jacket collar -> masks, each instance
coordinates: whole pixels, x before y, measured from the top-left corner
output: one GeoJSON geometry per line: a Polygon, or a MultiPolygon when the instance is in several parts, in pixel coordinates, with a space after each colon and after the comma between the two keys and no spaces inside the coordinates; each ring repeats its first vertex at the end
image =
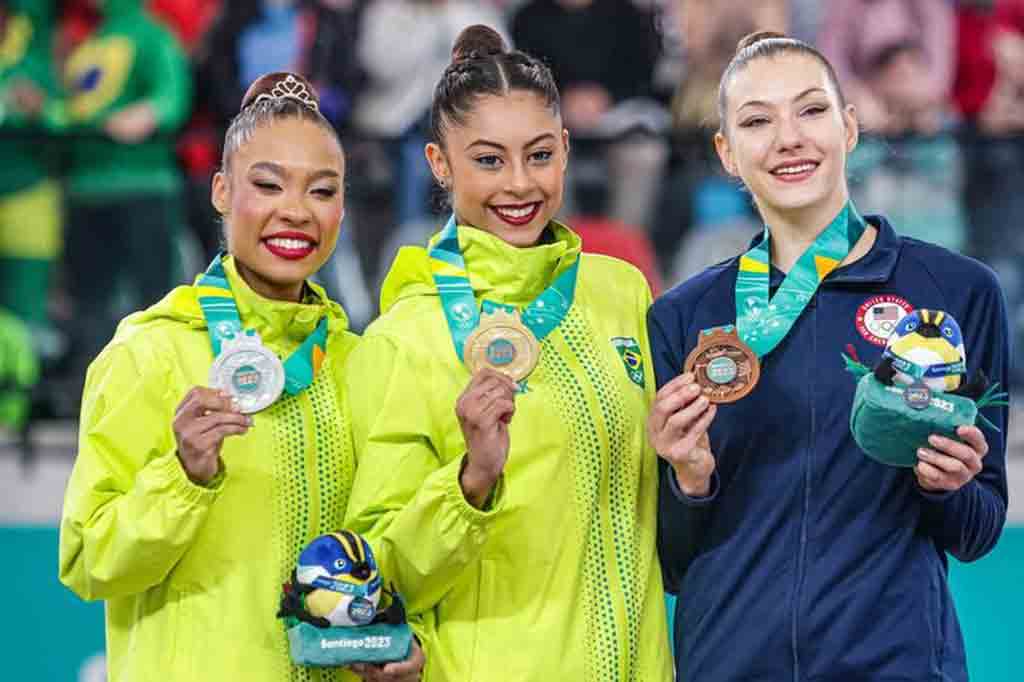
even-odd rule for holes
{"type": "MultiPolygon", "coordinates": [[[[459,245],[465,260],[471,287],[477,297],[519,307],[529,304],[577,259],[581,250],[581,239],[569,228],[552,220],[548,229],[549,241],[536,246],[523,248],[512,246],[490,233],[468,226],[458,226],[459,245]]],[[[433,278],[427,249],[420,247],[402,247],[381,287],[381,312],[386,312],[399,300],[416,296],[438,296],[433,278]]],[[[431,246],[440,238],[436,234],[430,241],[431,246]]]]}

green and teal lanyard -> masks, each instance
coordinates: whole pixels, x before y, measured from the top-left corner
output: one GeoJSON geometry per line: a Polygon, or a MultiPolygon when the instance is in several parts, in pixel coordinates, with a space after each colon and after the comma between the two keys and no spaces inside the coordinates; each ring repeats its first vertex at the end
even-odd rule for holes
{"type": "MultiPolygon", "coordinates": [[[[458,240],[457,226],[454,214],[445,225],[436,244],[428,250],[433,278],[437,288],[457,357],[462,361],[465,342],[479,324],[480,317],[465,261],[458,240]]],[[[532,302],[521,311],[521,321],[533,334],[539,342],[560,325],[569,312],[574,300],[579,261],[578,257],[563,273],[532,302]]],[[[485,300],[481,302],[483,312],[488,314],[500,309],[510,313],[516,311],[516,307],[485,300]]]]}
{"type": "MultiPolygon", "coordinates": [[[[844,260],[866,229],[866,224],[851,202],[847,202],[843,209],[801,256],[786,276],[774,296],[770,296],[770,231],[766,224],[762,240],[741,257],[735,288],[737,319],[735,326],[739,337],[760,359],[766,356],[785,338],[814,295],[821,282],[844,260]]],[[[733,325],[705,330],[707,335],[719,328],[731,333],[733,325]]]]}
{"type": "MultiPolygon", "coordinates": [[[[230,287],[222,262],[222,256],[218,253],[198,282],[198,301],[206,321],[214,357],[219,356],[223,342],[241,333],[253,335],[253,331],[243,329],[236,302],[230,287]]],[[[327,338],[327,319],[324,315],[310,336],[283,362],[285,373],[284,391],[291,395],[296,395],[311,385],[323,361],[327,338]]]]}

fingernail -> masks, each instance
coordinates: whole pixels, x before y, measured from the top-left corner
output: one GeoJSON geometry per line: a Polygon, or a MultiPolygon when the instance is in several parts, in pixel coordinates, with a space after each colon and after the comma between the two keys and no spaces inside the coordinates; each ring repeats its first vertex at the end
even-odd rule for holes
{"type": "Polygon", "coordinates": [[[919,448],[918,453],[917,453],[920,458],[929,459],[930,455],[929,451],[923,448],[919,448]]]}
{"type": "Polygon", "coordinates": [[[704,407],[708,405],[709,401],[707,397],[705,396],[701,396],[696,402],[700,407],[704,407]]]}
{"type": "Polygon", "coordinates": [[[929,443],[934,446],[937,447],[941,445],[942,441],[941,437],[935,435],[931,435],[928,439],[929,443]]]}
{"type": "Polygon", "coordinates": [[[248,426],[252,426],[254,422],[253,418],[252,416],[248,416],[247,415],[246,420],[248,426]]]}
{"type": "Polygon", "coordinates": [[[683,375],[683,379],[685,382],[689,382],[694,380],[694,375],[692,372],[688,372],[684,374],[683,375]]]}
{"type": "Polygon", "coordinates": [[[701,391],[701,387],[697,384],[691,384],[687,389],[688,393],[693,394],[695,395],[701,391]]]}

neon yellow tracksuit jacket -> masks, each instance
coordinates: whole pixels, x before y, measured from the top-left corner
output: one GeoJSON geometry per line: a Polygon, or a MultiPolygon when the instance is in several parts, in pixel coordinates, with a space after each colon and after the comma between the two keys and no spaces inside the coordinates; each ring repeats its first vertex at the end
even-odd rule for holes
{"type": "MultiPolygon", "coordinates": [[[[644,322],[651,295],[640,272],[620,260],[587,254],[582,256],[574,304],[563,323],[543,341],[540,364],[527,380],[528,390],[518,395],[510,431],[511,447],[503,477],[486,511],[477,510],[466,502],[457,481],[465,445],[453,408],[471,377],[455,353],[424,249],[408,247],[400,251],[382,290],[382,317],[371,326],[349,360],[346,381],[361,396],[351,407],[358,468],[347,517],[347,526],[368,535],[376,551],[384,580],[393,582],[405,596],[426,655],[425,681],[665,681],[672,676],[661,579],[655,551],[657,480],[656,456],[645,440],[645,417],[654,389],[644,322]],[[635,344],[628,361],[622,350],[635,344]]],[[[460,226],[459,237],[476,297],[522,307],[532,301],[579,254],[580,239],[568,229],[553,223],[555,242],[520,250],[480,230],[460,226]]]]}
{"type": "Polygon", "coordinates": [[[224,477],[207,489],[190,483],[177,457],[172,422],[176,407],[192,386],[206,386],[213,355],[194,286],[179,286],[153,307],[124,319],[112,341],[90,367],[83,399],[78,454],[66,493],[60,537],[60,580],[84,599],[105,599],[108,667],[111,682],[270,681],[340,679],[340,672],[312,673],[291,666],[283,626],[275,617],[282,586],[303,546],[318,534],[341,528],[354,470],[347,401],[341,377],[345,359],[356,342],[343,311],[316,286],[303,304],[267,300],[254,293],[238,276],[231,257],[224,264],[244,325],[259,332],[265,344],[285,358],[310,334],[323,314],[329,317],[327,356],[312,386],[295,397],[286,396],[254,417],[254,424],[245,435],[226,438],[222,451],[224,477]]]}

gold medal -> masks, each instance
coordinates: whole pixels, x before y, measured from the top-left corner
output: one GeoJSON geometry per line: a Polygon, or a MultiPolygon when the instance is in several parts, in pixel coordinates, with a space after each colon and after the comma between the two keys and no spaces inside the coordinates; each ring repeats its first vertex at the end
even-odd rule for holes
{"type": "Polygon", "coordinates": [[[759,380],[760,368],[758,359],[754,352],[740,340],[734,327],[727,331],[721,328],[715,328],[708,333],[700,332],[698,345],[687,357],[684,371],[694,373],[704,395],[713,403],[731,403],[743,398],[751,392],[759,380]]]}
{"type": "Polygon", "coordinates": [[[488,367],[509,377],[514,381],[519,382],[526,378],[536,366],[539,360],[540,346],[532,332],[521,322],[518,312],[507,312],[501,309],[497,309],[491,313],[482,313],[477,327],[467,339],[464,346],[464,361],[471,373],[475,373],[484,367],[488,367]]]}

